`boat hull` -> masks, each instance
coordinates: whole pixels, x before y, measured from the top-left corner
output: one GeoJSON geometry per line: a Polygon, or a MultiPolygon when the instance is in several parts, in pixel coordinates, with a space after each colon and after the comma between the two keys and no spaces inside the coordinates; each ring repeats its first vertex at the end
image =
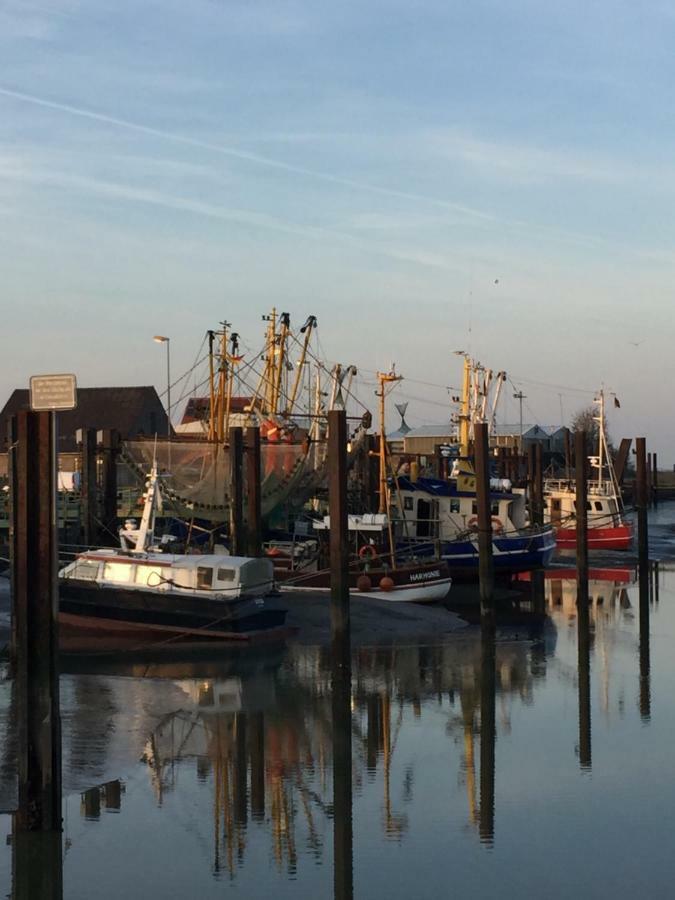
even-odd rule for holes
{"type": "MultiPolygon", "coordinates": [[[[632,548],[633,531],[631,523],[625,523],[612,527],[588,527],[588,550],[615,550],[626,551],[632,548]]],[[[577,532],[575,527],[565,529],[556,529],[556,542],[559,549],[576,549],[577,532]]]]}
{"type": "MultiPolygon", "coordinates": [[[[446,563],[437,561],[426,563],[419,563],[413,566],[400,565],[396,570],[371,567],[349,572],[349,584],[350,594],[366,598],[375,598],[395,602],[431,603],[444,599],[448,594],[452,582],[446,563]],[[388,580],[385,589],[379,586],[385,576],[388,580]],[[368,577],[369,585],[364,579],[364,575],[368,577]]],[[[291,572],[279,586],[282,591],[301,591],[330,594],[330,573],[325,571],[294,576],[291,572]]]]}
{"type": "MultiPolygon", "coordinates": [[[[545,567],[550,561],[556,548],[556,542],[552,527],[537,531],[505,536],[493,535],[492,545],[494,571],[501,574],[511,574],[536,568],[545,567]]],[[[452,577],[463,580],[478,579],[479,557],[478,541],[477,536],[463,540],[441,541],[440,552],[443,559],[447,564],[452,577]]],[[[430,555],[437,552],[437,546],[429,544],[415,547],[415,553],[419,555],[426,551],[430,555]]]]}
{"type": "Polygon", "coordinates": [[[266,607],[263,599],[246,597],[228,601],[178,596],[174,593],[133,590],[100,586],[71,579],[61,579],[59,586],[59,612],[68,616],[127,624],[132,627],[165,629],[207,632],[246,633],[282,626],[285,620],[286,610],[266,607]]]}

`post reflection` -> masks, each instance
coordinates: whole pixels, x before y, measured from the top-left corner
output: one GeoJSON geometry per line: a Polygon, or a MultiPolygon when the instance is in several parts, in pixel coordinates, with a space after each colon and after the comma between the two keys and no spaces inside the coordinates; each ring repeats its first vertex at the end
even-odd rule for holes
{"type": "Polygon", "coordinates": [[[481,637],[481,685],[480,708],[480,805],[479,832],[481,841],[492,846],[494,839],[495,787],[495,757],[496,723],[495,713],[496,697],[496,653],[494,628],[483,627],[481,637]]]}
{"type": "Polygon", "coordinates": [[[12,900],[62,900],[63,896],[62,834],[56,831],[34,832],[23,831],[17,828],[17,817],[16,812],[13,816],[12,841],[12,900]]]}
{"type": "Polygon", "coordinates": [[[333,648],[331,694],[333,753],[333,863],[335,900],[350,900],[353,896],[353,861],[352,788],[352,732],[350,647],[348,641],[335,641],[333,648]]]}
{"type": "Polygon", "coordinates": [[[643,722],[650,722],[651,714],[650,652],[650,596],[655,594],[652,570],[652,565],[648,571],[640,571],[639,580],[639,708],[640,716],[643,722]]]}
{"type": "Polygon", "coordinates": [[[580,583],[577,599],[577,638],[578,660],[578,678],[579,762],[582,769],[590,770],[592,765],[591,732],[591,689],[590,666],[590,618],[588,594],[580,583]]]}

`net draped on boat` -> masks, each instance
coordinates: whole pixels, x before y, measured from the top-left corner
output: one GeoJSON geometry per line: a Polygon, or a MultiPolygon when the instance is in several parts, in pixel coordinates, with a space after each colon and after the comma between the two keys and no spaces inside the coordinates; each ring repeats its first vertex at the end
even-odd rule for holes
{"type": "MultiPolygon", "coordinates": [[[[172,510],[181,515],[202,517],[215,521],[224,521],[228,518],[231,496],[229,447],[205,441],[167,441],[137,440],[124,442],[122,450],[122,458],[140,479],[146,477],[155,456],[160,472],[169,473],[162,477],[162,496],[172,510]]],[[[308,466],[308,449],[306,443],[264,443],[261,447],[261,478],[262,514],[267,517],[280,503],[285,501],[308,466]]]]}

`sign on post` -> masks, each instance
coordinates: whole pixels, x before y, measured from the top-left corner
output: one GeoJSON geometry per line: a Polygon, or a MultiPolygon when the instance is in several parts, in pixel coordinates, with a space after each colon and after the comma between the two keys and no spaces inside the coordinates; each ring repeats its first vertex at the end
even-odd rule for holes
{"type": "Polygon", "coordinates": [[[30,408],[34,411],[63,411],[73,409],[77,406],[76,376],[72,374],[57,374],[53,375],[30,376],[30,408]]]}

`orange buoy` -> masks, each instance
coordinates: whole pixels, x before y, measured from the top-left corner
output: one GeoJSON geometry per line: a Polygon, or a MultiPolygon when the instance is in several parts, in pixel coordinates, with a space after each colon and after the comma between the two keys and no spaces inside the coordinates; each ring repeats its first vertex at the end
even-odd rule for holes
{"type": "Polygon", "coordinates": [[[383,576],[379,582],[379,586],[381,590],[387,592],[391,591],[394,587],[394,582],[392,578],[388,576],[383,576]]]}
{"type": "Polygon", "coordinates": [[[372,587],[372,583],[370,577],[367,575],[360,575],[357,580],[356,585],[358,591],[362,592],[366,592],[370,591],[372,587]]]}

